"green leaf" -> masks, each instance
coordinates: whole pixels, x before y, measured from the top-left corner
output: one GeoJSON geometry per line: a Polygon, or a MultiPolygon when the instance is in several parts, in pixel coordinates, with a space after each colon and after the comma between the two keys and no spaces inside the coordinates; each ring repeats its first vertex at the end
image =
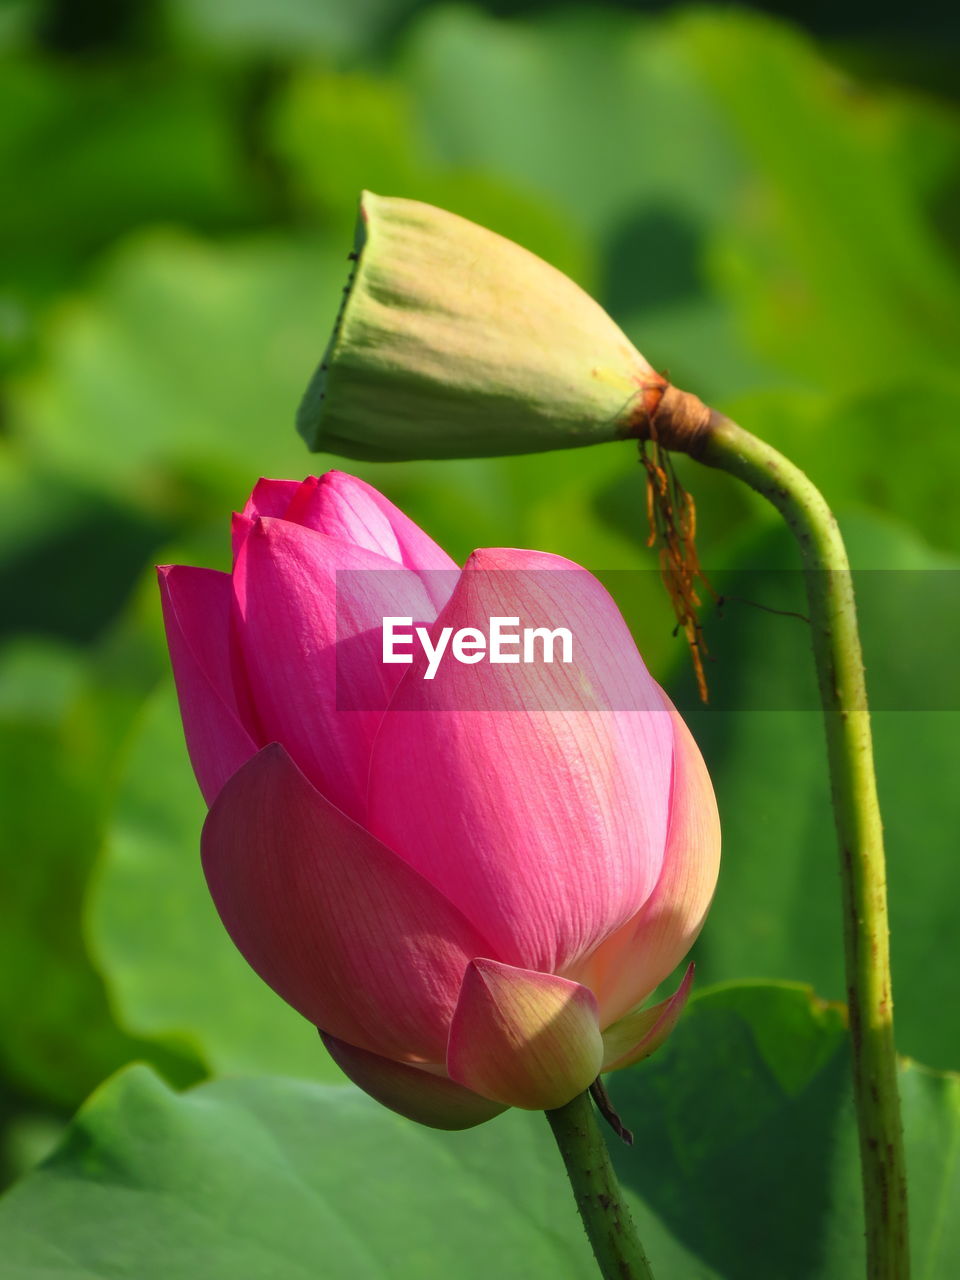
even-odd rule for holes
{"type": "Polygon", "coordinates": [[[253,475],[304,472],[306,456],[292,428],[294,410],[315,354],[315,329],[335,313],[345,265],[345,250],[333,257],[315,244],[258,241],[223,249],[180,233],[159,232],[128,242],[104,268],[96,289],[61,312],[48,326],[45,363],[13,389],[11,409],[13,428],[30,455],[87,480],[138,498],[147,507],[196,501],[195,490],[242,499],[253,475]]]}
{"type": "Polygon", "coordinates": [[[162,60],[111,62],[91,59],[50,61],[6,58],[0,77],[0,168],[17,179],[8,183],[0,212],[0,276],[4,280],[0,355],[14,354],[28,333],[30,308],[72,279],[90,254],[110,243],[111,239],[142,222],[182,221],[203,228],[234,228],[248,224],[260,213],[261,195],[247,176],[241,144],[231,127],[232,91],[215,77],[191,67],[165,65],[162,60]]]}
{"type": "MultiPolygon", "coordinates": [[[[749,1280],[771,1273],[785,1280],[847,1280],[864,1272],[863,1229],[857,1135],[852,1103],[848,1037],[842,1007],[822,1004],[804,987],[743,985],[712,990],[698,997],[665,1047],[642,1068],[609,1077],[614,1103],[636,1135],[634,1148],[612,1147],[618,1174],[639,1200],[641,1232],[657,1275],[667,1280],[749,1280]]],[[[911,1198],[913,1272],[924,1280],[950,1280],[960,1264],[960,1225],[945,1209],[960,1191],[960,1080],[904,1062],[900,1074],[911,1198]]]]}
{"type": "Polygon", "coordinates": [[[52,635],[73,641],[93,641],[122,607],[145,562],[170,535],[170,523],[116,495],[106,494],[90,484],[79,483],[61,472],[25,465],[21,457],[0,454],[0,598],[4,599],[0,634],[52,635]]]}
{"type": "MultiPolygon", "coordinates": [[[[569,11],[529,23],[499,21],[462,7],[431,10],[414,30],[403,49],[400,65],[434,152],[447,162],[507,176],[526,191],[551,201],[601,249],[598,295],[638,347],[658,367],[668,367],[673,380],[714,398],[779,377],[742,342],[728,301],[713,286],[711,257],[715,232],[737,217],[746,171],[737,135],[712,97],[676,23],[603,12],[569,11]]],[[[724,15],[736,30],[738,16],[724,15]]]]}
{"type": "Polygon", "coordinates": [[[421,1128],[384,1110],[352,1087],[321,1086],[281,1079],[225,1080],[178,1098],[143,1068],[133,1068],[105,1086],[87,1105],[57,1156],[0,1206],[0,1237],[6,1280],[37,1280],[54,1268],[62,1278],[107,1274],[119,1280],[218,1280],[302,1280],[380,1280],[384,1277],[527,1277],[559,1275],[592,1280],[593,1263],[542,1117],[517,1113],[476,1130],[452,1135],[421,1128]]]}
{"type": "MultiPolygon", "coordinates": [[[[953,476],[960,470],[960,437],[943,428],[960,410],[960,385],[950,372],[909,380],[893,370],[885,382],[848,395],[805,391],[759,390],[739,396],[726,406],[733,418],[769,442],[815,479],[833,508],[861,505],[885,512],[911,524],[917,533],[933,545],[960,553],[960,506],[954,500],[953,476]]],[[[705,483],[702,467],[686,472],[687,482],[696,494],[705,483]]]]}
{"type": "MultiPolygon", "coordinates": [[[[272,117],[274,145],[290,166],[290,185],[299,203],[349,247],[353,242],[360,193],[364,188],[385,196],[404,196],[448,209],[518,242],[590,289],[598,279],[597,253],[589,241],[560,208],[531,189],[522,176],[501,176],[496,168],[452,166],[439,163],[416,112],[413,94],[402,81],[360,73],[311,70],[295,75],[278,101],[272,117]],[[318,136],[325,140],[322,149],[317,146],[318,136]]],[[[321,351],[327,335],[317,335],[321,351]]]]}
{"type": "Polygon", "coordinates": [[[7,0],[0,10],[0,49],[5,53],[12,51],[21,52],[29,47],[40,5],[38,0],[7,0]]]}
{"type": "Polygon", "coordinates": [[[235,0],[229,5],[220,4],[217,0],[167,0],[166,6],[174,33],[189,47],[220,54],[246,57],[301,58],[305,55],[355,54],[371,44],[413,4],[413,0],[359,0],[348,5],[312,0],[235,0]]]}
{"type": "Polygon", "coordinates": [[[892,383],[905,391],[926,376],[950,376],[956,410],[955,335],[960,317],[960,277],[930,215],[931,200],[944,197],[960,147],[957,120],[933,103],[850,81],[820,57],[807,38],[788,25],[748,11],[697,10],[663,19],[571,10],[532,22],[501,21],[462,7],[444,7],[425,14],[402,48],[400,67],[414,94],[417,115],[443,162],[489,170],[551,200],[603,247],[604,265],[600,297],[648,359],[713,402],[768,387],[859,393],[892,383]]]}
{"type": "Polygon", "coordinates": [[[187,1045],[215,1072],[270,1071],[316,1079],[340,1079],[340,1074],[321,1045],[316,1030],[269,989],[246,964],[222,927],[206,888],[199,859],[199,838],[206,812],[188,760],[173,685],[166,682],[147,703],[121,773],[108,837],[89,901],[88,933],[119,1020],[132,1034],[187,1045]]]}
{"type": "Polygon", "coordinates": [[[66,646],[35,641],[10,643],[0,653],[0,792],[5,850],[0,871],[0,966],[10,978],[0,985],[0,1018],[11,1031],[0,1040],[0,1070],[22,1096],[72,1109],[106,1073],[133,1057],[149,1056],[180,1081],[196,1079],[196,1070],[172,1056],[154,1052],[116,1027],[100,977],[90,963],[79,922],[82,898],[99,843],[104,757],[94,744],[106,707],[94,715],[84,713],[81,696],[89,674],[84,660],[66,646]]]}
{"type": "Polygon", "coordinates": [[[401,52],[400,69],[415,93],[416,109],[435,151],[448,163],[469,164],[509,176],[525,189],[543,193],[594,234],[607,232],[643,204],[676,203],[699,223],[717,216],[710,206],[733,198],[741,166],[723,121],[711,119],[710,101],[686,65],[671,24],[604,11],[571,10],[529,23],[498,20],[467,8],[448,6],[427,13],[401,52]],[[651,128],[654,120],[670,120],[670,130],[651,128]],[[657,115],[646,114],[659,101],[657,115]]]}
{"type": "MultiPolygon", "coordinates": [[[[717,895],[697,952],[699,977],[708,982],[759,977],[811,980],[826,997],[842,998],[845,992],[836,843],[813,662],[804,621],[751,607],[751,603],[800,613],[806,609],[802,579],[797,564],[792,539],[785,529],[776,528],[741,552],[740,571],[717,581],[728,598],[720,616],[708,617],[706,638],[714,660],[708,669],[713,706],[700,708],[687,671],[671,687],[705,755],[717,791],[724,836],[724,854],[717,895]],[[774,564],[772,573],[746,568],[774,564]]],[[[935,553],[899,527],[863,515],[843,521],[853,564],[864,568],[855,578],[873,718],[878,779],[887,853],[898,1046],[902,1051],[942,1067],[960,1066],[960,1026],[943,1012],[953,1001],[953,977],[943,958],[952,952],[955,921],[953,907],[960,885],[955,848],[960,816],[960,792],[944,783],[944,762],[954,758],[960,722],[960,685],[956,668],[958,633],[955,602],[960,562],[935,553]]]]}
{"type": "MultiPolygon", "coordinates": [[[[114,1280],[269,1280],[322,1275],[337,1280],[505,1276],[513,1280],[591,1277],[596,1273],[548,1127],[540,1115],[513,1111],[473,1131],[449,1134],[418,1127],[378,1107],[355,1089],[276,1079],[216,1081],[179,1096],[137,1066],[105,1085],[82,1110],[57,1153],[0,1203],[0,1241],[7,1280],[80,1280],[109,1275],[114,1280]]],[[[698,996],[665,1048],[641,1066],[609,1077],[616,1104],[638,1138],[633,1148],[611,1145],[658,1280],[751,1280],[770,1273],[788,1280],[846,1280],[862,1272],[862,1214],[843,1010],[814,1000],[806,988],[772,985],[723,988],[698,996]]],[[[921,1280],[952,1280],[960,1260],[960,1227],[946,1209],[958,1192],[959,1081],[906,1063],[901,1072],[913,1197],[914,1261],[921,1280]]]]}
{"type": "MultiPolygon", "coordinates": [[[[904,379],[906,369],[928,372],[955,367],[953,335],[960,320],[960,278],[928,214],[924,179],[904,159],[904,133],[922,123],[922,107],[876,91],[865,94],[819,56],[805,36],[785,25],[746,12],[730,23],[726,15],[706,12],[683,17],[677,34],[717,110],[736,137],[752,181],[752,200],[717,243],[721,282],[738,298],[751,343],[806,385],[848,388],[904,379]]],[[[931,107],[920,135],[944,142],[939,112],[931,107]]]]}

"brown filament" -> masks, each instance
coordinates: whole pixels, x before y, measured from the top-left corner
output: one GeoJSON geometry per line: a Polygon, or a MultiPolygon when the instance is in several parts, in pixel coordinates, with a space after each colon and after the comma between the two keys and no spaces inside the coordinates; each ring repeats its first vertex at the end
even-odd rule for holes
{"type": "Polygon", "coordinates": [[[700,697],[707,704],[709,697],[704,665],[708,652],[699,618],[702,603],[699,587],[704,588],[715,601],[717,596],[699,562],[695,544],[696,526],[696,510],[693,498],[677,478],[670,453],[658,442],[654,417],[650,423],[650,439],[639,441],[640,460],[646,471],[647,486],[646,503],[649,526],[648,547],[657,547],[660,572],[677,620],[677,626],[685,635],[690,652],[700,697]]]}

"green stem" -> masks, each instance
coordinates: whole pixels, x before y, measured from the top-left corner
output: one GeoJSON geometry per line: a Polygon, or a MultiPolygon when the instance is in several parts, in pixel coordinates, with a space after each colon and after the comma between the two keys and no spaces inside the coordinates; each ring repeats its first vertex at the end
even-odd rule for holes
{"type": "Polygon", "coordinates": [[[834,813],[839,840],[847,985],[866,1222],[867,1274],[870,1280],[906,1280],[909,1275],[907,1191],[893,1023],[884,851],[860,641],[849,564],[837,522],[819,491],[798,468],[769,446],[729,420],[714,414],[698,456],[701,462],[739,477],[771,502],[783,516],[800,544],[808,592],[813,646],[825,723],[834,813]]]}
{"type": "Polygon", "coordinates": [[[582,1093],[565,1106],[545,1112],[564,1161],[582,1221],[604,1280],[653,1280],[653,1275],[617,1180],[589,1093],[582,1093]]]}

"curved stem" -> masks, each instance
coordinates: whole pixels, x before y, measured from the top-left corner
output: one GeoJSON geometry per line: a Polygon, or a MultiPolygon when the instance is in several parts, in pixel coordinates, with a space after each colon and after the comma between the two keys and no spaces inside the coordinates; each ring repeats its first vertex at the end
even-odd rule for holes
{"type": "Polygon", "coordinates": [[[566,1167],[582,1221],[604,1280],[653,1280],[653,1275],[617,1180],[589,1093],[582,1093],[563,1107],[545,1112],[566,1167]]]}
{"type": "Polygon", "coordinates": [[[868,1277],[872,1280],[906,1280],[909,1275],[907,1191],[893,1024],[884,851],[862,657],[849,564],[837,523],[820,492],[802,472],[778,452],[731,421],[714,414],[698,454],[701,462],[739,477],[767,499],[779,510],[799,542],[805,571],[813,645],[825,723],[834,813],[839,840],[847,985],[866,1221],[868,1277]]]}

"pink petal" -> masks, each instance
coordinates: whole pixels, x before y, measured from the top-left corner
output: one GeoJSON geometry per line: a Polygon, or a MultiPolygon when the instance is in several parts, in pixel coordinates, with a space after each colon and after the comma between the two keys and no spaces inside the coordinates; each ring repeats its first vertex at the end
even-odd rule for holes
{"type": "Polygon", "coordinates": [[[235,566],[242,547],[253,525],[260,517],[255,515],[251,516],[241,513],[234,513],[231,522],[231,535],[232,561],[235,566]]]}
{"type": "Polygon", "coordinates": [[[253,524],[242,545],[233,575],[237,606],[239,643],[263,740],[281,742],[304,772],[333,802],[358,819],[363,818],[370,746],[388,700],[405,667],[382,665],[382,619],[385,614],[430,620],[434,610],[417,576],[371,552],[286,521],[260,518],[253,524]]]}
{"type": "Polygon", "coordinates": [[[460,570],[455,562],[413,521],[374,487],[355,477],[339,471],[330,471],[322,479],[329,493],[335,497],[337,502],[363,515],[363,520],[372,521],[372,510],[377,509],[390,525],[404,565],[417,570],[460,570]]]}
{"type": "Polygon", "coordinates": [[[323,1043],[335,1061],[352,1081],[377,1101],[402,1115],[419,1123],[443,1130],[460,1130],[470,1128],[491,1119],[505,1110],[505,1106],[486,1099],[442,1075],[367,1052],[321,1031],[323,1043]]]}
{"type": "Polygon", "coordinates": [[[241,514],[251,522],[259,517],[285,517],[288,508],[300,486],[300,482],[292,480],[281,480],[261,478],[256,484],[241,514]]]}
{"type": "Polygon", "coordinates": [[[496,1102],[527,1109],[546,1110],[562,1106],[589,1087],[599,1074],[603,1053],[595,998],[586,988],[552,975],[524,970],[478,958],[468,966],[450,1032],[446,1063],[452,1079],[496,1102]]]}
{"type": "Polygon", "coordinates": [[[210,804],[229,777],[257,751],[257,743],[244,725],[234,689],[230,645],[230,625],[232,593],[229,575],[208,569],[179,566],[161,566],[158,571],[164,620],[189,755],[204,798],[210,804]]]}
{"type": "Polygon", "coordinates": [[[677,1025],[688,1000],[694,976],[694,965],[690,964],[678,989],[667,999],[649,1008],[630,1012],[603,1032],[604,1054],[603,1071],[617,1070],[633,1065],[650,1056],[664,1043],[677,1025]]]}
{"type": "Polygon", "coordinates": [[[442,1061],[463,971],[470,958],[488,945],[441,895],[387,849],[320,795],[277,744],[265,748],[226,783],[207,817],[202,839],[203,865],[210,891],[225,927],[251,966],[285,1001],[326,1032],[361,1048],[396,1059],[442,1061]]]}
{"type": "Polygon", "coordinates": [[[284,518],[352,545],[362,547],[397,563],[402,563],[400,548],[388,518],[369,497],[370,487],[351,477],[339,472],[329,472],[321,477],[309,477],[299,486],[284,518]]]}
{"type": "Polygon", "coordinates": [[[598,940],[635,914],[658,881],[665,845],[673,732],[661,691],[647,672],[617,607],[593,576],[559,557],[539,553],[500,550],[475,553],[433,628],[473,626],[486,630],[490,616],[520,617],[520,626],[567,626],[574,636],[574,664],[461,665],[451,657],[442,662],[433,681],[423,680],[423,662],[407,667],[375,742],[371,764],[368,819],[370,829],[438,886],[496,945],[501,957],[524,967],[557,973],[594,948],[598,940]]]}
{"type": "Polygon", "coordinates": [[[596,993],[602,1010],[602,1025],[607,1026],[643,1000],[674,970],[690,949],[702,927],[718,880],[720,850],[720,826],[714,791],[699,749],[679,714],[671,707],[675,736],[669,831],[662,874],[652,895],[632,920],[603,942],[594,954],[571,973],[596,993]]]}
{"type": "Polygon", "coordinates": [[[421,574],[436,610],[443,606],[453,590],[459,571],[458,566],[426,533],[372,486],[353,476],[333,470],[319,478],[311,477],[304,481],[286,513],[286,517],[328,535],[372,551],[421,574]]]}

